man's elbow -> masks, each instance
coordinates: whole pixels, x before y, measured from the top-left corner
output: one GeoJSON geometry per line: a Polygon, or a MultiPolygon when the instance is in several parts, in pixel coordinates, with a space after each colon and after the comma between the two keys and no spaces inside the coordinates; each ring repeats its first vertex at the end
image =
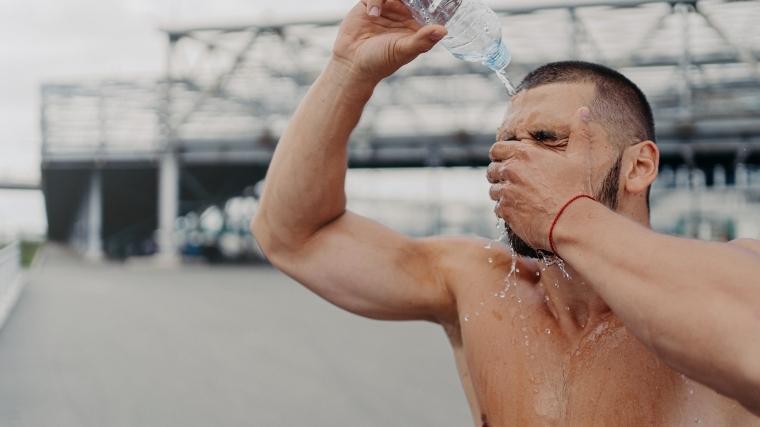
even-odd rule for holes
{"type": "Polygon", "coordinates": [[[273,253],[277,249],[272,229],[263,213],[258,212],[251,220],[249,228],[260,250],[270,261],[273,253]]]}
{"type": "Polygon", "coordinates": [[[277,259],[286,259],[298,252],[301,245],[302,239],[290,231],[288,226],[271,221],[268,217],[265,212],[259,211],[252,219],[249,228],[262,254],[273,264],[277,264],[277,259]]]}

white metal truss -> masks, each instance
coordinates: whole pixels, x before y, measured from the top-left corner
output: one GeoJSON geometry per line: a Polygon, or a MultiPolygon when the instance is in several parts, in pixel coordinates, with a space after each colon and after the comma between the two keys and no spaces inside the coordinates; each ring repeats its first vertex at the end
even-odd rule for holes
{"type": "MultiPolygon", "coordinates": [[[[166,30],[168,42],[166,76],[156,81],[105,81],[43,86],[42,95],[43,159],[48,162],[85,159],[120,160],[152,160],[165,150],[180,151],[187,161],[253,161],[265,164],[297,104],[328,59],[339,19],[326,19],[232,26],[213,26],[166,30]]],[[[531,69],[546,62],[573,58],[599,62],[615,67],[639,84],[652,102],[658,121],[658,135],[666,151],[689,151],[679,144],[692,141],[692,147],[725,149],[748,153],[760,144],[760,25],[760,0],[734,1],[708,0],[611,0],[493,5],[503,19],[503,35],[514,56],[508,74],[517,82],[531,69]]],[[[353,137],[352,160],[369,164],[421,158],[428,164],[453,163],[486,156],[481,147],[491,142],[505,111],[507,96],[497,79],[483,65],[460,62],[438,47],[386,80],[377,90],[353,137]]]]}

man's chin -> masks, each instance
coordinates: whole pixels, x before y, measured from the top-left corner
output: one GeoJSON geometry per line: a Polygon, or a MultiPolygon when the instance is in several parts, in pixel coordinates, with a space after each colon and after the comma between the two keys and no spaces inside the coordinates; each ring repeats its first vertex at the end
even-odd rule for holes
{"type": "Polygon", "coordinates": [[[513,232],[509,226],[506,226],[506,232],[508,241],[515,253],[520,256],[538,259],[542,258],[542,255],[513,232]]]}

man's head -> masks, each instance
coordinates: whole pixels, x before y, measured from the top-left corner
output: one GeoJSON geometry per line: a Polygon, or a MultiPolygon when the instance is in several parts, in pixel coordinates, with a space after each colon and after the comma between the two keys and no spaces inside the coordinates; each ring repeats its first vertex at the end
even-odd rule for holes
{"type": "MultiPolygon", "coordinates": [[[[648,220],[649,188],[657,173],[659,154],[655,145],[653,114],[645,96],[637,86],[620,73],[600,65],[583,62],[569,61],[546,64],[528,74],[518,87],[497,140],[524,140],[554,151],[560,156],[567,147],[573,115],[580,107],[588,106],[594,127],[588,146],[588,186],[599,201],[612,209],[644,221],[648,220]]],[[[508,226],[508,234],[518,254],[535,257],[539,254],[512,232],[508,226]]]]}

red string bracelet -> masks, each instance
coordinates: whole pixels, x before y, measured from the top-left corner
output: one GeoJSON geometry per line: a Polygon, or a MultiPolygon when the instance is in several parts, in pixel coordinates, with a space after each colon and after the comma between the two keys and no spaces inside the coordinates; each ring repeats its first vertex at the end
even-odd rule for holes
{"type": "Polygon", "coordinates": [[[573,197],[566,202],[559,211],[556,215],[550,227],[548,236],[551,250],[555,255],[558,255],[553,241],[553,233],[559,219],[566,209],[574,202],[582,198],[587,198],[591,200],[596,201],[595,197],[585,194],[580,194],[573,197]]]}

